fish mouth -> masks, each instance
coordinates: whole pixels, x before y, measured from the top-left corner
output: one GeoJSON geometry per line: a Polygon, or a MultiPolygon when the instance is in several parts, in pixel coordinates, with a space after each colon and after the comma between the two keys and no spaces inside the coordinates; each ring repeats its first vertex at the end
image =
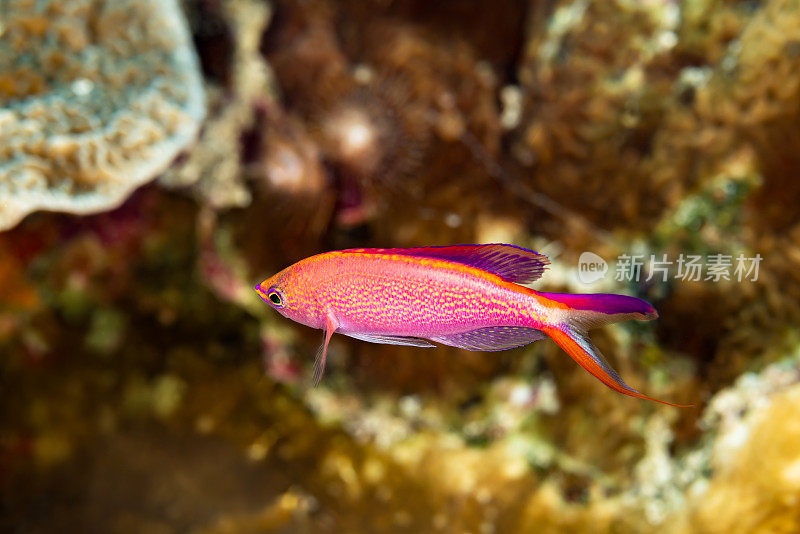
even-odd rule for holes
{"type": "Polygon", "coordinates": [[[266,288],[270,287],[269,283],[272,279],[267,279],[260,283],[255,286],[255,290],[258,294],[265,302],[269,302],[266,288]]]}

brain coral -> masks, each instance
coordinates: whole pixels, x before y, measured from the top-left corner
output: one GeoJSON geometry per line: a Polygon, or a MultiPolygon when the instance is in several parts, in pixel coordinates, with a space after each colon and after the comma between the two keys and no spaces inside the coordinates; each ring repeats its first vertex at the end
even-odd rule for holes
{"type": "Polygon", "coordinates": [[[9,0],[4,3],[0,26],[0,230],[12,227],[28,213],[41,209],[81,213],[101,211],[118,205],[132,189],[159,174],[196,135],[206,108],[200,72],[185,21],[176,0],[83,0],[59,1],[9,0]]]}

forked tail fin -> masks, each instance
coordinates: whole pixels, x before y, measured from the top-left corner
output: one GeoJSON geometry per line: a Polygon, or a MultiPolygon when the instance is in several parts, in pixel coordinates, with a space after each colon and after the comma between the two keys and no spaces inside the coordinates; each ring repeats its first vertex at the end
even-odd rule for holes
{"type": "Polygon", "coordinates": [[[679,407],[689,407],[693,405],[680,405],[667,402],[647,396],[628,386],[589,339],[587,330],[609,323],[632,319],[647,320],[657,317],[656,311],[646,302],[636,298],[618,295],[577,295],[540,293],[539,295],[562,304],[567,318],[565,322],[542,329],[581,366],[613,390],[623,394],[679,407]]]}

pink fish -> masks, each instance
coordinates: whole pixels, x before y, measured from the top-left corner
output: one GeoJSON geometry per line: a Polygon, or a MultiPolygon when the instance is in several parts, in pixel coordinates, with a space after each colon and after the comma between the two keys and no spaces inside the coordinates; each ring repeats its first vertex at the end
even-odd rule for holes
{"type": "Polygon", "coordinates": [[[610,323],[632,319],[651,320],[659,315],[646,301],[627,296],[610,294],[563,294],[538,292],[522,285],[539,279],[550,262],[545,255],[506,243],[434,247],[378,249],[353,249],[323,253],[301,260],[255,287],[259,295],[283,316],[310,327],[324,330],[324,341],[315,361],[314,380],[318,384],[324,370],[328,344],[334,332],[369,342],[434,348],[433,342],[473,350],[497,351],[522,346],[549,336],[585,369],[615,391],[635,397],[670,404],[644,395],[626,384],[589,339],[587,330],[610,323]]]}

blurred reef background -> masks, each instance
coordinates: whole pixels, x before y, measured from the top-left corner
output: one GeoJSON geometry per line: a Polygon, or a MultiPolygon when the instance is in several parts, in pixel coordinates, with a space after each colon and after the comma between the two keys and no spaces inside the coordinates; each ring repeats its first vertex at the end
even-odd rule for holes
{"type": "Polygon", "coordinates": [[[800,533],[800,3],[796,0],[446,0],[435,2],[412,0],[0,0],[0,530],[5,532],[202,533],[404,532],[423,533],[800,533]],[[546,253],[554,261],[537,290],[626,293],[650,300],[662,315],[654,323],[617,325],[594,332],[594,340],[632,386],[656,397],[697,405],[679,409],[617,395],[581,369],[549,340],[501,353],[373,345],[334,335],[322,386],[309,388],[310,365],[322,334],[282,319],[258,299],[253,284],[309,254],[354,246],[411,246],[505,241],[546,253]],[[609,260],[622,254],[763,256],[757,281],[661,279],[580,283],[577,258],[586,250],[609,260]]]}

